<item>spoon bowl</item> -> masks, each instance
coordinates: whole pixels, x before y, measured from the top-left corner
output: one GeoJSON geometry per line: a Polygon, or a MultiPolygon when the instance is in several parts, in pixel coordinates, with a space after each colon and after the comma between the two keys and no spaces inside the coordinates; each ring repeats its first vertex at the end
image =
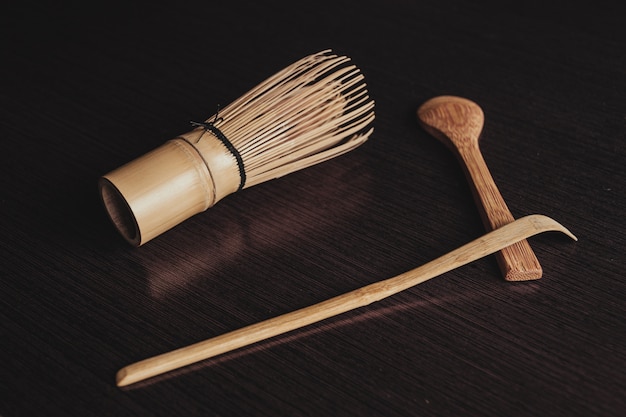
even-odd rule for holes
{"type": "Polygon", "coordinates": [[[475,103],[465,98],[449,96],[440,96],[429,100],[422,105],[418,110],[418,117],[423,128],[429,133],[454,151],[459,147],[477,145],[484,125],[484,114],[481,108],[475,103]]]}

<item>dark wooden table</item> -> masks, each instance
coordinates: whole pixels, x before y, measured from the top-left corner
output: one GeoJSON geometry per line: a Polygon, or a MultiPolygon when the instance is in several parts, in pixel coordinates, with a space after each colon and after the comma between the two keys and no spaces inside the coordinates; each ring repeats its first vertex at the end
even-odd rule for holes
{"type": "Polygon", "coordinates": [[[625,275],[626,53],[622,17],[614,10],[533,5],[501,10],[462,1],[422,2],[394,1],[363,5],[335,0],[331,2],[233,2],[156,5],[17,6],[3,13],[0,82],[1,185],[0,256],[0,416],[17,416],[485,416],[626,416],[626,282],[625,275]],[[364,146],[340,158],[235,194],[139,249],[130,247],[108,222],[95,187],[99,176],[188,130],[188,121],[205,118],[290,62],[328,47],[351,57],[364,73],[377,106],[374,136],[364,146]],[[415,110],[425,99],[444,94],[462,95],[479,103],[487,116],[481,150],[515,218],[539,212],[557,219],[580,237],[576,244],[555,233],[529,240],[545,271],[542,280],[514,283],[503,281],[493,255],[381,302],[124,389],[115,387],[115,371],[127,364],[300,308],[417,267],[483,234],[483,228],[462,171],[451,152],[417,126],[415,110]]]}

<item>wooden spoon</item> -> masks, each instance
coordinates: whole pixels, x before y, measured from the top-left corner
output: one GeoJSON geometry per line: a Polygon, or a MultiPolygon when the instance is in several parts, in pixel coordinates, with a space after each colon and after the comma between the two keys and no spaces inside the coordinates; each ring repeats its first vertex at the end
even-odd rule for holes
{"type": "MultiPolygon", "coordinates": [[[[454,151],[463,165],[486,230],[493,230],[514,221],[514,220],[489,171],[479,148],[479,139],[484,123],[484,113],[477,104],[465,98],[450,96],[440,96],[429,100],[417,109],[417,116],[423,128],[454,151]]],[[[506,280],[513,281],[522,281],[542,278],[542,269],[535,255],[527,241],[523,240],[498,252],[497,257],[500,268],[506,280]]]]}

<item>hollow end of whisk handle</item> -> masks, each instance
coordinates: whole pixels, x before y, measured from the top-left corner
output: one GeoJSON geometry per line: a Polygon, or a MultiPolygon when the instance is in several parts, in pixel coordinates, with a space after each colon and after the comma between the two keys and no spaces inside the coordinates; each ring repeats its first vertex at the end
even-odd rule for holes
{"type": "Polygon", "coordinates": [[[172,140],[144,155],[104,175],[99,181],[99,188],[102,201],[107,213],[120,234],[133,246],[139,246],[167,231],[192,216],[205,210],[213,204],[215,199],[208,170],[197,153],[184,140],[172,140]]]}

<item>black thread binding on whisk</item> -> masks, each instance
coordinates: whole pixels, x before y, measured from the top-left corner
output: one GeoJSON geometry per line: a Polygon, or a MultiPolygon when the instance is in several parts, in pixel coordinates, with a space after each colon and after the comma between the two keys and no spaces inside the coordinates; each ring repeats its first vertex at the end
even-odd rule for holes
{"type": "MultiPolygon", "coordinates": [[[[203,127],[204,130],[210,132],[224,144],[224,145],[235,158],[238,166],[240,177],[240,184],[237,190],[238,192],[245,186],[246,176],[243,160],[239,152],[223,133],[222,131],[213,124],[224,119],[218,117],[217,112],[213,121],[200,122],[190,121],[190,125],[197,127],[203,127]]],[[[202,136],[195,142],[199,142],[202,136]]]]}

